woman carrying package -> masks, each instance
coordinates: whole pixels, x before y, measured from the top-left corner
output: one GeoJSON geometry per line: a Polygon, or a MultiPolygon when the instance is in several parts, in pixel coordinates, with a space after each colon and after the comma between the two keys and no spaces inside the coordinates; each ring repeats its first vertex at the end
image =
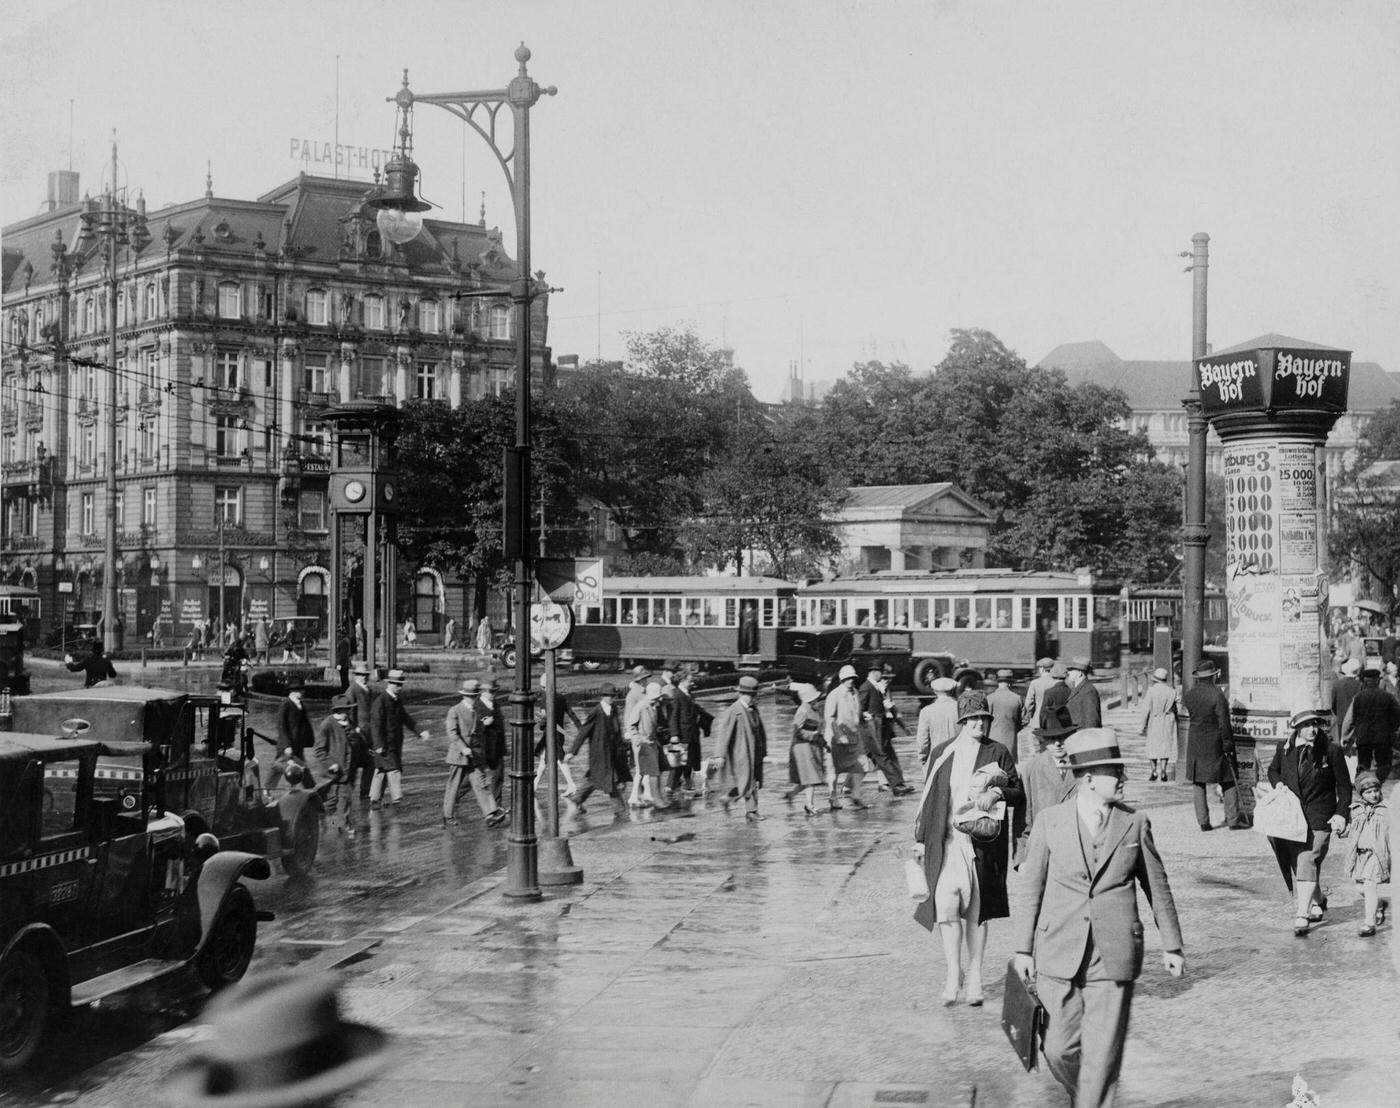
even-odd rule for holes
{"type": "Polygon", "coordinates": [[[1320,889],[1320,868],[1327,855],[1332,833],[1344,833],[1352,798],[1352,783],[1341,747],[1329,737],[1330,713],[1309,706],[1295,712],[1289,721],[1291,736],[1276,749],[1268,771],[1269,782],[1275,786],[1282,784],[1298,798],[1307,826],[1306,840],[1297,842],[1270,836],[1269,840],[1280,866],[1286,885],[1295,895],[1294,935],[1307,937],[1312,923],[1321,920],[1327,908],[1327,899],[1320,889]]]}

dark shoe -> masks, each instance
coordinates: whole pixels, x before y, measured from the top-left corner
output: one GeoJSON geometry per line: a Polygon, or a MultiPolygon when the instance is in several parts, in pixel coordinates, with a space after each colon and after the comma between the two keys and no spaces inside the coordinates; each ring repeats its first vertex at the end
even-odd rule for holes
{"type": "Polygon", "coordinates": [[[442,820],[442,826],[445,827],[453,826],[458,824],[458,819],[454,817],[444,817],[442,820]]]}
{"type": "Polygon", "coordinates": [[[1202,823],[1199,825],[1201,831],[1206,832],[1213,830],[1212,824],[1208,823],[1202,823]]]}
{"type": "Polygon", "coordinates": [[[806,817],[809,818],[816,816],[818,814],[817,810],[808,806],[804,805],[803,809],[806,817]]]}
{"type": "Polygon", "coordinates": [[[1376,914],[1376,924],[1378,927],[1384,924],[1387,916],[1388,902],[1383,899],[1379,902],[1376,914]]]}
{"type": "Polygon", "coordinates": [[[1376,934],[1377,928],[1374,926],[1364,926],[1358,930],[1359,937],[1372,937],[1376,934]]]}
{"type": "Polygon", "coordinates": [[[382,806],[381,801],[371,801],[369,806],[371,810],[380,810],[382,806]]]}
{"type": "Polygon", "coordinates": [[[1155,782],[1159,779],[1155,770],[1149,775],[1148,782],[1155,782]]]}
{"type": "Polygon", "coordinates": [[[894,794],[899,796],[910,795],[916,791],[914,787],[906,783],[898,786],[893,789],[894,794]]]}
{"type": "Polygon", "coordinates": [[[1249,822],[1242,820],[1228,824],[1228,830],[1243,830],[1250,829],[1252,825],[1249,822]]]}

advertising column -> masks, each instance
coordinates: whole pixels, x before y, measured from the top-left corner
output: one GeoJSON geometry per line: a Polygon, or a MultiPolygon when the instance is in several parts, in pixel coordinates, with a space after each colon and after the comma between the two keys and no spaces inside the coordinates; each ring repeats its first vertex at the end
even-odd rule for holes
{"type": "Polygon", "coordinates": [[[1325,704],[1332,677],[1325,648],[1328,592],[1325,526],[1321,509],[1321,449],[1338,415],[1346,409],[1350,353],[1270,336],[1197,360],[1203,409],[1222,440],[1227,502],[1225,588],[1228,610],[1228,689],[1242,766],[1254,764],[1251,747],[1257,739],[1272,743],[1287,736],[1287,717],[1300,706],[1325,704]]]}

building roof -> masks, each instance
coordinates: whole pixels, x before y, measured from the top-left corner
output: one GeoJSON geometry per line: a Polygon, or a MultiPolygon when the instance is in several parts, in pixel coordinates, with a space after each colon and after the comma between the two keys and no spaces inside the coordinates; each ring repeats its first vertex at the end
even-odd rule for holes
{"type": "Polygon", "coordinates": [[[951,481],[913,485],[851,487],[847,489],[847,498],[842,507],[841,514],[846,517],[857,513],[868,516],[874,513],[916,515],[932,502],[945,499],[955,499],[967,508],[966,514],[982,516],[991,521],[994,513],[951,481]]]}
{"type": "MultiPolygon", "coordinates": [[[[1058,345],[1038,363],[1038,368],[1056,368],[1062,370],[1071,385],[1092,384],[1123,391],[1134,412],[1179,410],[1190,389],[1192,364],[1190,360],[1136,361],[1123,360],[1102,342],[1094,341],[1058,345]]],[[[1354,362],[1351,367],[1348,407],[1351,411],[1369,412],[1385,408],[1394,400],[1400,400],[1400,380],[1375,362],[1354,362]]],[[[1226,353],[1272,346],[1294,349],[1337,349],[1271,333],[1216,353],[1226,353]]]]}

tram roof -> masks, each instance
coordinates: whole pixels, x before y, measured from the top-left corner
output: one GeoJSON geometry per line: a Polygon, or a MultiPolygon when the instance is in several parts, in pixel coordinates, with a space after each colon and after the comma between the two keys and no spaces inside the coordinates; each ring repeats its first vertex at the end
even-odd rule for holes
{"type": "Polygon", "coordinates": [[[804,587],[800,592],[805,596],[840,595],[872,595],[1002,593],[1030,594],[1081,591],[1094,585],[1092,579],[1083,575],[1045,571],[978,570],[970,571],[877,573],[822,581],[804,587]]]}
{"type": "Polygon", "coordinates": [[[737,595],[784,592],[793,592],[796,587],[791,581],[770,577],[682,576],[626,577],[609,575],[604,578],[604,593],[611,595],[626,593],[646,594],[669,593],[705,595],[737,595]]]}

